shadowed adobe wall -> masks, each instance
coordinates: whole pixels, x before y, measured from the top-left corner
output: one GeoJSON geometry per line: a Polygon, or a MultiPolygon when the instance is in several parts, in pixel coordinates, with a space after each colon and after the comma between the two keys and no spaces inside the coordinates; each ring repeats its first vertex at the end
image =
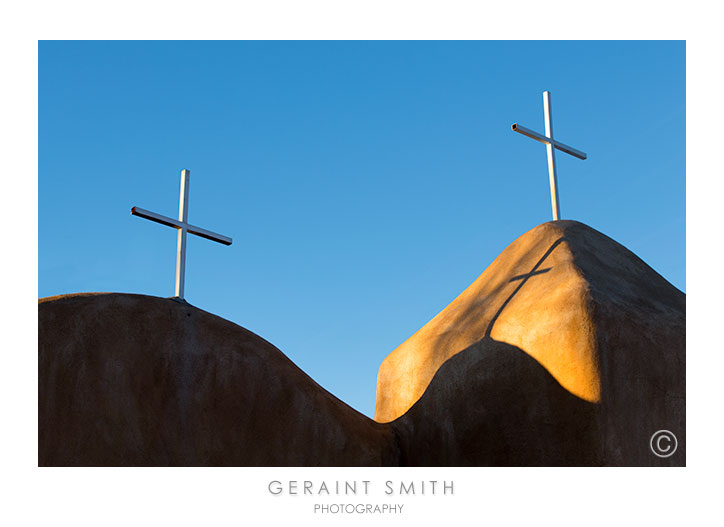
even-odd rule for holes
{"type": "MultiPolygon", "coordinates": [[[[498,401],[486,390],[505,377],[509,388],[529,392],[527,367],[523,358],[511,363],[507,354],[483,352],[494,340],[526,354],[568,392],[595,409],[585,430],[599,430],[596,445],[601,451],[586,457],[590,462],[618,465],[685,464],[685,296],[624,246],[582,223],[565,220],[542,224],[516,239],[463,293],[385,359],[378,373],[376,421],[440,423],[450,420],[445,412],[457,410],[464,402],[447,395],[436,396],[448,401],[448,409],[430,412],[432,394],[444,391],[440,386],[433,387],[430,382],[444,371],[451,357],[462,363],[483,361],[486,372],[496,371],[494,380],[487,372],[483,386],[471,363],[470,368],[448,368],[445,378],[451,384],[456,375],[462,376],[460,381],[479,387],[472,400],[503,409],[508,402],[498,401]],[[662,428],[674,432],[680,442],[676,456],[665,460],[654,459],[648,445],[651,435],[662,428]],[[412,406],[416,403],[427,409],[424,416],[412,406]],[[499,367],[505,361],[518,374],[499,367]],[[469,357],[457,358],[463,352],[469,357]]],[[[531,425],[530,414],[524,422],[531,425]]]]}
{"type": "Polygon", "coordinates": [[[324,390],[270,343],[235,324],[178,301],[140,295],[100,294],[56,297],[42,300],[39,306],[39,465],[259,465],[263,466],[330,465],[372,465],[395,464],[397,459],[392,431],[356,411],[324,390]]]}
{"type": "Polygon", "coordinates": [[[559,221],[542,224],[514,241],[467,290],[384,360],[378,376],[376,423],[326,392],[273,345],[244,328],[180,301],[132,294],[76,294],[39,300],[39,465],[330,466],[515,465],[685,465],[685,296],[619,243],[576,221],[559,221]],[[660,429],[672,430],[680,441],[676,454],[666,459],[655,457],[648,448],[651,434],[660,429]]]}

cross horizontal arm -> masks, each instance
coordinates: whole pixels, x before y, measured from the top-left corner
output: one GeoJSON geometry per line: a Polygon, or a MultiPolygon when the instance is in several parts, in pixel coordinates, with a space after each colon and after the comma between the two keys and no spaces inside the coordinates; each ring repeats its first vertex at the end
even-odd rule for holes
{"type": "Polygon", "coordinates": [[[574,156],[583,160],[587,159],[587,155],[585,153],[578,150],[556,140],[547,137],[515,123],[512,126],[512,130],[545,144],[552,144],[555,148],[574,156]]]}
{"type": "Polygon", "coordinates": [[[186,228],[187,232],[228,246],[232,244],[232,239],[230,238],[190,224],[181,222],[175,219],[146,210],[139,207],[132,207],[131,214],[168,226],[179,229],[186,228]]]}
{"type": "Polygon", "coordinates": [[[131,214],[168,226],[178,228],[182,228],[181,224],[178,220],[168,217],[143,209],[139,207],[133,207],[131,210],[131,214]]]}
{"type": "Polygon", "coordinates": [[[218,234],[199,227],[187,224],[187,229],[190,234],[193,234],[228,246],[232,244],[232,239],[223,235],[218,234]]]}

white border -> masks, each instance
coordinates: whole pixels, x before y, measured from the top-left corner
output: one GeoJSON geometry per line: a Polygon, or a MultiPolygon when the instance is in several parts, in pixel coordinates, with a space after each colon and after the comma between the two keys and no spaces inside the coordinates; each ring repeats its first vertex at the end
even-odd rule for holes
{"type": "Polygon", "coordinates": [[[720,18],[711,2],[517,2],[503,3],[370,0],[366,2],[142,2],[28,2],[4,7],[1,55],[3,67],[2,100],[2,217],[4,232],[2,275],[10,294],[3,306],[4,337],[1,391],[4,412],[2,440],[5,524],[101,525],[306,524],[370,521],[365,517],[321,518],[308,512],[305,497],[275,499],[265,490],[269,479],[388,479],[419,478],[455,481],[456,495],[449,499],[410,499],[408,513],[390,521],[415,524],[463,519],[478,524],[688,525],[691,516],[720,517],[717,505],[722,438],[721,411],[722,338],[715,332],[721,324],[721,222],[722,170],[719,158],[722,105],[720,18]],[[37,469],[37,39],[81,39],[314,38],[476,39],[551,38],[604,38],[687,39],[687,163],[688,417],[686,469],[257,469],[37,469]]]}

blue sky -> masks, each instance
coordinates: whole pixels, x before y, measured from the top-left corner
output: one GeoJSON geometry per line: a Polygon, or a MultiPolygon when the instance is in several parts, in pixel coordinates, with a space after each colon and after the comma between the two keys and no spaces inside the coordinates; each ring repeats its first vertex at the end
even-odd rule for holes
{"type": "Polygon", "coordinates": [[[560,153],[557,157],[562,218],[580,220],[624,244],[681,290],[685,289],[685,44],[679,42],[40,42],[39,50],[39,296],[88,291],[132,292],[167,297],[173,295],[176,231],[129,215],[133,205],[171,216],[177,215],[180,170],[191,169],[190,222],[234,238],[230,248],[191,235],[188,242],[186,297],[190,303],[242,325],[273,343],[326,389],[365,414],[373,415],[377,369],[383,358],[464,290],[512,240],[551,217],[545,147],[510,130],[512,122],[543,132],[542,91],[552,92],[555,137],[589,154],[585,162],[560,153]]]}

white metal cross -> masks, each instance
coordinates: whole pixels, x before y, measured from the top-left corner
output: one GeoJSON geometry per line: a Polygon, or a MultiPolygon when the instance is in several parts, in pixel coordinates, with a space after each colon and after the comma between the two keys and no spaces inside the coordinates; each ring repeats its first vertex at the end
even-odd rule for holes
{"type": "Polygon", "coordinates": [[[546,145],[551,196],[552,211],[554,220],[560,219],[560,204],[558,196],[557,176],[555,158],[555,149],[558,149],[573,156],[583,160],[587,158],[586,154],[580,151],[553,139],[553,132],[551,102],[551,96],[549,91],[543,91],[544,105],[545,135],[540,134],[515,123],[512,126],[512,130],[536,140],[546,145]]]}
{"type": "Polygon", "coordinates": [[[179,216],[178,220],[136,207],[131,208],[131,214],[168,226],[178,229],[176,271],[175,296],[184,299],[186,247],[187,232],[228,246],[232,244],[231,238],[192,225],[188,223],[190,171],[184,168],[181,173],[181,182],[179,206],[179,216]]]}

